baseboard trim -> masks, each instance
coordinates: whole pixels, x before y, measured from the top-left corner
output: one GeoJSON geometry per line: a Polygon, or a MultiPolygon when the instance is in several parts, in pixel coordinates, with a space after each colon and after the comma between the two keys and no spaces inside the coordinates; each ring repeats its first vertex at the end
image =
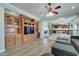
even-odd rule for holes
{"type": "Polygon", "coordinates": [[[4,49],[2,50],[0,50],[0,53],[4,52],[6,50],[4,49]]]}

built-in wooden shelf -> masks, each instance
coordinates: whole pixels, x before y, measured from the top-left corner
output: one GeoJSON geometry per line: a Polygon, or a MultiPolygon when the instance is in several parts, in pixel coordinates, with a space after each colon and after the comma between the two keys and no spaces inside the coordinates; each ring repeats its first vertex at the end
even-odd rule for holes
{"type": "MultiPolygon", "coordinates": [[[[28,41],[31,41],[37,39],[37,35],[39,31],[40,32],[39,28],[40,30],[39,25],[39,21],[36,20],[32,18],[22,15],[18,14],[20,15],[17,16],[10,14],[5,13],[5,41],[6,45],[5,43],[6,47],[7,48],[12,47],[21,46],[28,41]],[[28,27],[27,26],[32,29],[32,27],[34,32],[27,34],[23,33],[27,30],[24,30],[24,27],[28,27]]],[[[30,29],[29,30],[30,32],[30,29]]]]}
{"type": "Polygon", "coordinates": [[[60,34],[58,33],[63,34],[70,34],[72,32],[73,28],[71,28],[69,24],[53,24],[48,28],[50,28],[50,32],[54,34],[60,34]]]}

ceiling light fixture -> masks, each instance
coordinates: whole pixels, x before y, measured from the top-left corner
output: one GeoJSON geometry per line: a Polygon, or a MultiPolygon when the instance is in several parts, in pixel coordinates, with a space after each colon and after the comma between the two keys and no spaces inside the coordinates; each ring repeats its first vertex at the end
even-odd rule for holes
{"type": "Polygon", "coordinates": [[[51,12],[47,14],[47,16],[51,16],[55,15],[51,12]]]}
{"type": "Polygon", "coordinates": [[[72,9],[75,9],[74,5],[73,7],[72,5],[72,9]]]}
{"type": "Polygon", "coordinates": [[[48,5],[44,7],[46,8],[48,13],[47,16],[48,17],[49,16],[53,16],[54,14],[58,14],[61,7],[61,5],[59,4],[53,5],[52,3],[48,3],[48,5]]]}
{"type": "Polygon", "coordinates": [[[48,13],[46,16],[48,17],[49,16],[53,16],[55,14],[59,14],[60,8],[61,8],[61,4],[59,2],[58,4],[48,3],[45,7],[44,5],[45,9],[46,10],[41,11],[41,13],[39,14],[48,13]]]}
{"type": "Polygon", "coordinates": [[[59,10],[60,10],[61,6],[60,4],[54,5],[52,3],[48,3],[48,7],[47,5],[48,9],[47,7],[48,13],[52,12],[50,13],[58,14],[59,10]]]}

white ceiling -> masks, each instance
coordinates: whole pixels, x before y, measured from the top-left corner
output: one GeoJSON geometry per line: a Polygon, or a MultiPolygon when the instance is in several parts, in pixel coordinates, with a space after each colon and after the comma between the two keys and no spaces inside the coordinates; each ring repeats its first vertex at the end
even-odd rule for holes
{"type": "MultiPolygon", "coordinates": [[[[47,17],[46,15],[47,15],[45,7],[47,4],[48,3],[13,3],[11,4],[25,11],[38,17],[42,20],[53,20],[53,19],[58,17],[61,16],[68,15],[72,14],[79,13],[79,4],[77,3],[65,3],[61,4],[61,8],[59,12],[60,13],[51,17],[47,17]],[[72,9],[72,6],[76,7],[74,8],[76,9],[72,9]]],[[[54,3],[53,5],[55,5],[54,3]]]]}

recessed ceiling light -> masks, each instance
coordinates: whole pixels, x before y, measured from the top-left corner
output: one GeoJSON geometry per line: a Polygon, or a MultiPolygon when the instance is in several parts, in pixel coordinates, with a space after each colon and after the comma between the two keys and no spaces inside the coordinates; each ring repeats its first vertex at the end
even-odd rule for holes
{"type": "Polygon", "coordinates": [[[72,9],[75,9],[74,5],[73,7],[72,5],[72,9]]]}

